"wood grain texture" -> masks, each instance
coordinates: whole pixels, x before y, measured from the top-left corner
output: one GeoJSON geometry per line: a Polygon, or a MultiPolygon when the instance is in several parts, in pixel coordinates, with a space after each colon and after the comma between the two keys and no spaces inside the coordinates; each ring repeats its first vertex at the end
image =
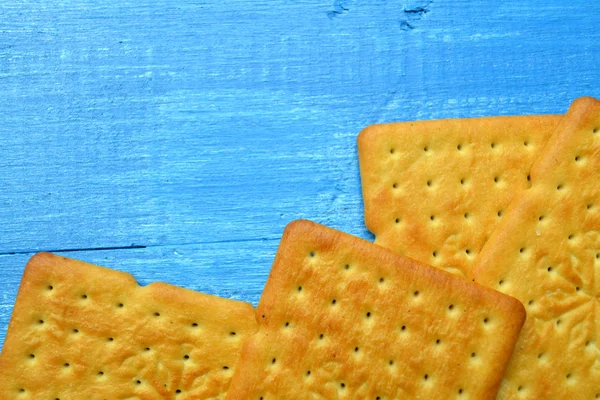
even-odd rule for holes
{"type": "Polygon", "coordinates": [[[149,247],[82,252],[75,255],[83,260],[126,270],[145,282],[160,280],[256,302],[266,278],[283,226],[292,219],[306,218],[370,239],[364,224],[355,139],[360,129],[372,123],[402,120],[564,112],[572,100],[580,95],[600,96],[600,32],[597,26],[600,4],[578,0],[526,4],[516,1],[384,0],[274,1],[106,1],[100,6],[92,1],[71,1],[4,2],[0,8],[0,222],[0,337],[2,342],[25,261],[32,252],[43,250],[149,247]],[[181,258],[172,251],[185,247],[187,255],[181,258]]]}

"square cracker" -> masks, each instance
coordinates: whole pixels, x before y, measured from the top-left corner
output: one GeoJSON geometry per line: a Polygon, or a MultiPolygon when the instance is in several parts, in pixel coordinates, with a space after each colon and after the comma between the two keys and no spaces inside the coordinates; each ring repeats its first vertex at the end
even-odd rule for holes
{"type": "Polygon", "coordinates": [[[375,243],[420,261],[470,278],[472,265],[478,253],[500,219],[513,196],[529,186],[528,177],[531,165],[551,135],[561,117],[554,115],[536,116],[494,117],[407,122],[373,125],[363,129],[358,138],[358,148],[365,212],[365,224],[376,237],[375,243]]]}
{"type": "Polygon", "coordinates": [[[519,299],[526,305],[527,317],[500,392],[500,399],[600,399],[600,116],[600,102],[590,98],[580,98],[574,102],[544,151],[531,169],[532,187],[512,202],[504,217],[484,247],[474,266],[475,280],[519,299]]]}
{"type": "Polygon", "coordinates": [[[140,287],[131,275],[46,253],[41,253],[34,256],[27,264],[17,298],[0,361],[0,400],[38,399],[61,400],[88,399],[223,399],[240,356],[243,340],[256,331],[254,310],[250,304],[208,295],[161,283],[140,287]]]}
{"type": "Polygon", "coordinates": [[[228,394],[228,399],[272,400],[277,399],[451,399],[493,399],[524,319],[523,306],[513,298],[434,268],[424,265],[363,240],[308,221],[295,221],[286,228],[273,266],[257,309],[259,331],[245,343],[240,362],[228,394]]]}

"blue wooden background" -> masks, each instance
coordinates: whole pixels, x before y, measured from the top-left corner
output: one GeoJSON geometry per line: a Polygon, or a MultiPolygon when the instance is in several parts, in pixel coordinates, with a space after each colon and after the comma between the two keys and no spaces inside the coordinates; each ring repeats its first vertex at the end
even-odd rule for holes
{"type": "Polygon", "coordinates": [[[44,250],[131,272],[143,285],[156,279],[223,296],[257,303],[284,226],[293,219],[306,218],[370,239],[364,224],[355,136],[365,125],[387,121],[455,117],[564,112],[575,97],[586,95],[600,97],[600,1],[453,0],[325,0],[91,1],[7,0],[0,7],[0,346],[3,341],[24,265],[33,253],[44,250]]]}

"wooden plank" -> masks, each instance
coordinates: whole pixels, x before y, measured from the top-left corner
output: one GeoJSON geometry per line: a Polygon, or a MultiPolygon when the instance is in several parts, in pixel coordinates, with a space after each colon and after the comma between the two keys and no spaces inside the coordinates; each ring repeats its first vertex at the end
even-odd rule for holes
{"type": "Polygon", "coordinates": [[[4,3],[0,25],[0,113],[3,117],[0,165],[0,218],[3,222],[0,252],[171,244],[275,237],[285,221],[304,216],[364,235],[355,143],[357,131],[372,122],[424,118],[564,111],[574,96],[600,94],[598,61],[600,34],[596,22],[600,4],[552,1],[534,7],[515,2],[465,1],[356,2],[335,0],[330,3],[261,1],[195,2],[184,5],[177,1],[123,3],[115,0],[99,5],[85,1],[4,3]]]}
{"type": "Polygon", "coordinates": [[[283,226],[292,219],[307,218],[368,238],[363,222],[355,139],[361,128],[375,122],[432,118],[564,112],[574,98],[585,94],[600,97],[600,57],[599,2],[551,0],[541,4],[494,0],[316,1],[159,1],[49,1],[0,4],[0,216],[0,341],[4,335],[24,264],[33,251],[144,246],[148,248],[75,252],[66,255],[132,272],[143,284],[158,279],[229,297],[257,302],[283,226]]]}

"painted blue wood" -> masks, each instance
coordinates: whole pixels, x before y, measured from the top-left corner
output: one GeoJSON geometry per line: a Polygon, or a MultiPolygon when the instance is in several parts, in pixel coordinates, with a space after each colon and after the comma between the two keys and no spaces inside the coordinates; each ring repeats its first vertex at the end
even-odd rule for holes
{"type": "Polygon", "coordinates": [[[285,223],[297,218],[309,218],[369,239],[363,220],[355,140],[361,128],[374,122],[451,117],[564,112],[574,98],[585,94],[600,97],[600,3],[580,0],[535,2],[482,0],[359,0],[153,1],[41,1],[0,3],[0,289],[0,345],[3,339],[23,266],[33,252],[43,250],[116,248],[146,246],[140,249],[93,250],[66,254],[131,272],[143,282],[162,280],[256,303],[285,223]],[[173,253],[185,248],[186,256],[173,253]]]}

